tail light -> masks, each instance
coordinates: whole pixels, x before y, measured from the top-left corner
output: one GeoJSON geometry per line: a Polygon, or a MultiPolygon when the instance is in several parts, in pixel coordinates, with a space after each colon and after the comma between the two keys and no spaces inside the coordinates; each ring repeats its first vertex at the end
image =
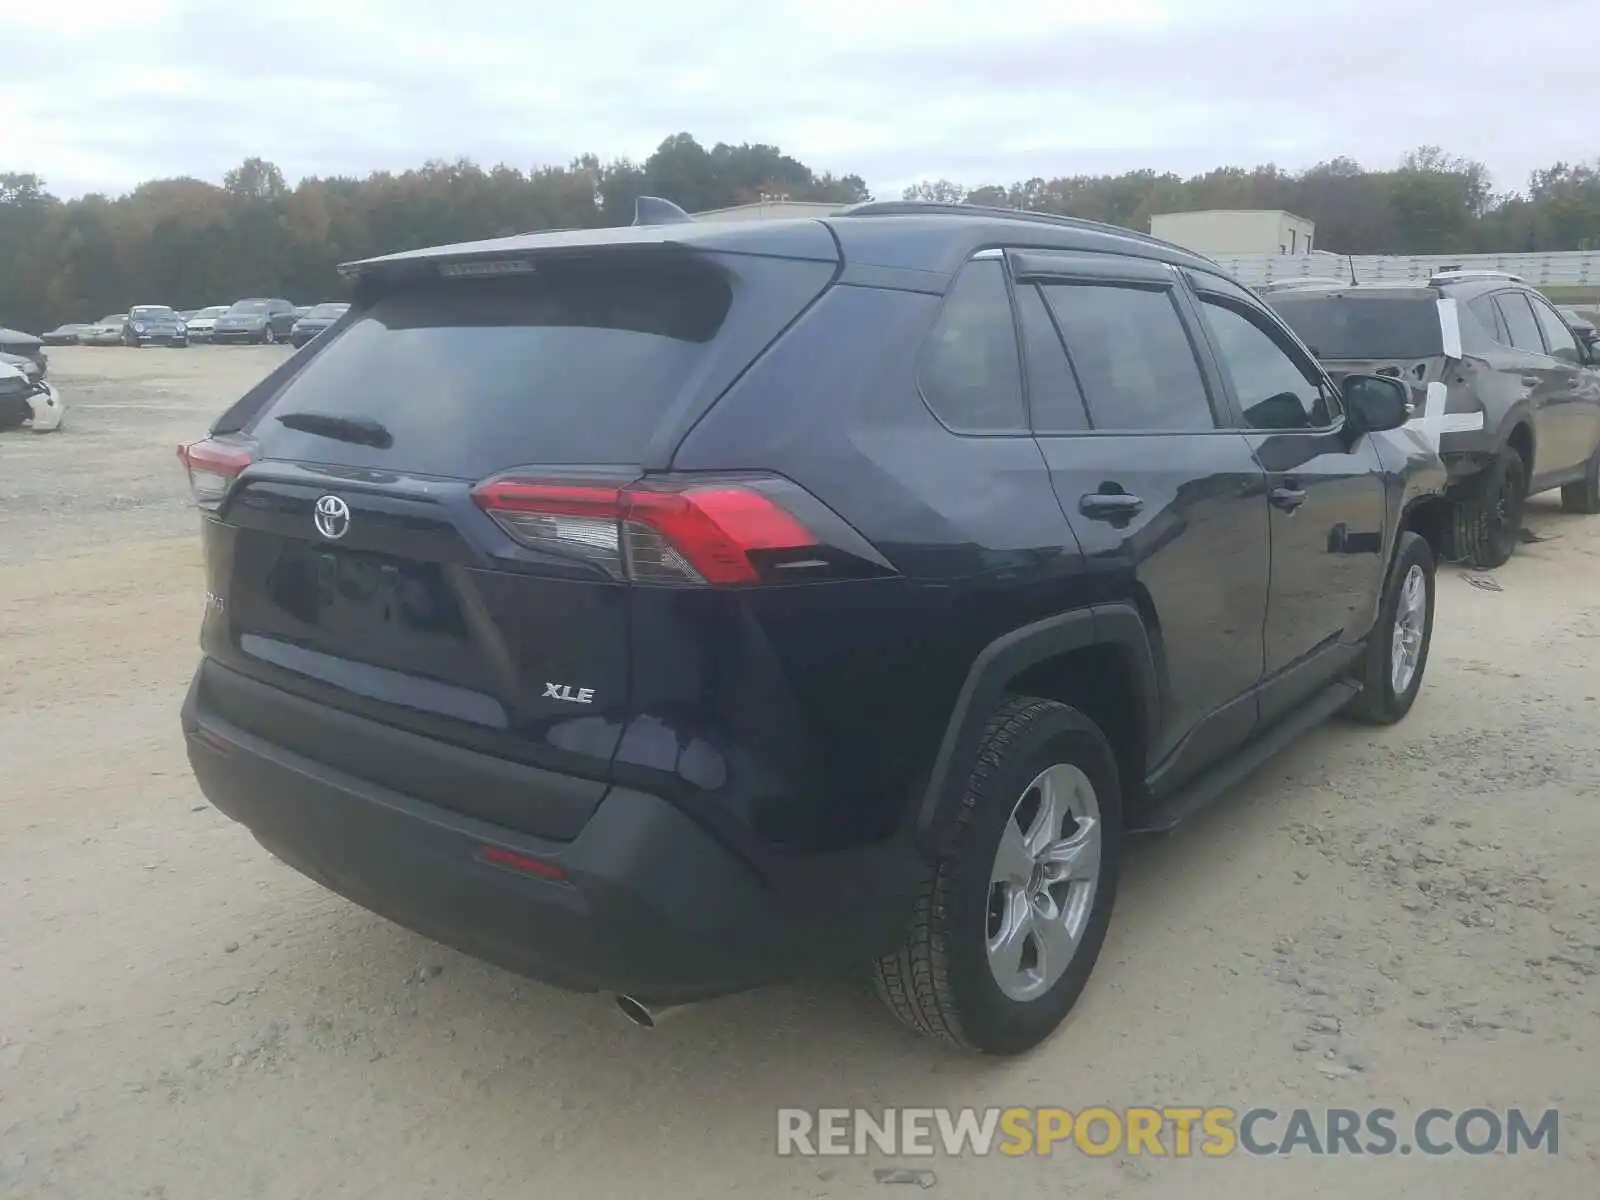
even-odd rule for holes
{"type": "Polygon", "coordinates": [[[821,565],[804,553],[819,547],[819,539],[794,515],[756,487],[741,483],[713,483],[679,486],[638,483],[622,487],[500,479],[485,482],[474,489],[474,499],[514,540],[530,548],[591,561],[619,580],[676,585],[760,583],[764,565],[821,565]]]}
{"type": "Polygon", "coordinates": [[[193,497],[198,507],[210,511],[219,507],[233,481],[252,461],[252,454],[246,447],[222,443],[208,438],[178,446],[177,453],[187,472],[193,497]]]}

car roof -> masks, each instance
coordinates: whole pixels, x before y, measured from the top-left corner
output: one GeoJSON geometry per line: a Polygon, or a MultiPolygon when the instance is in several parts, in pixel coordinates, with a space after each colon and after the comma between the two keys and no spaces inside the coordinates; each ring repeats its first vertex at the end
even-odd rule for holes
{"type": "Polygon", "coordinates": [[[994,246],[1126,254],[1222,274],[1215,262],[1178,246],[1131,230],[1085,220],[1019,210],[919,202],[871,202],[846,208],[828,216],[758,221],[681,219],[664,223],[590,229],[552,230],[408,251],[343,264],[340,271],[355,276],[453,261],[567,254],[604,248],[651,247],[717,251],[830,261],[950,275],[977,251],[994,246]]]}
{"type": "Polygon", "coordinates": [[[1263,296],[1270,304],[1316,298],[1361,299],[1410,299],[1436,301],[1441,295],[1440,289],[1424,284],[1405,282],[1376,282],[1367,284],[1319,284],[1311,286],[1275,290],[1263,296]]]}

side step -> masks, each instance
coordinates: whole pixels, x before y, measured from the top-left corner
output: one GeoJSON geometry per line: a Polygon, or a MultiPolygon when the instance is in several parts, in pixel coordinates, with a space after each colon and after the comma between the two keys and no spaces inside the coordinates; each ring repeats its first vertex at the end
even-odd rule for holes
{"type": "Polygon", "coordinates": [[[1226,760],[1183,787],[1172,796],[1146,811],[1137,825],[1129,827],[1130,833],[1165,833],[1214,802],[1290,744],[1337,713],[1360,692],[1359,684],[1341,680],[1316,695],[1300,708],[1247,743],[1226,760]]]}

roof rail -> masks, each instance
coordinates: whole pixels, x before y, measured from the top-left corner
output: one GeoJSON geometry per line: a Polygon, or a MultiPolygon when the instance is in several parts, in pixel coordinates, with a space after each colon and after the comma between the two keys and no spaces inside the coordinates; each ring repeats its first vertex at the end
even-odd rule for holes
{"type": "Polygon", "coordinates": [[[652,226],[691,222],[695,219],[680,207],[669,200],[651,196],[639,196],[636,200],[636,213],[633,226],[652,226]]]}
{"type": "Polygon", "coordinates": [[[1108,232],[1149,244],[1188,251],[1183,247],[1148,234],[1103,222],[1051,213],[993,206],[927,201],[869,201],[835,211],[832,216],[874,216],[915,215],[983,216],[1019,220],[1098,232],[1108,232]]]}
{"type": "Polygon", "coordinates": [[[1285,278],[1267,281],[1255,286],[1254,290],[1259,294],[1266,294],[1298,288],[1340,288],[1354,286],[1349,279],[1337,277],[1304,276],[1306,277],[1285,278]]]}
{"type": "Polygon", "coordinates": [[[1501,279],[1522,283],[1528,282],[1524,277],[1510,272],[1488,269],[1472,269],[1448,268],[1431,273],[1428,282],[1428,286],[1435,286],[1441,283],[1457,282],[1480,279],[1501,279]]]}

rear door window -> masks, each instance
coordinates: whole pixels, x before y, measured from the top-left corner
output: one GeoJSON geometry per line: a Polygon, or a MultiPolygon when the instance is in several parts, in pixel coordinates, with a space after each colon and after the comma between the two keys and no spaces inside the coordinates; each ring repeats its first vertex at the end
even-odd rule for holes
{"type": "Polygon", "coordinates": [[[1495,296],[1495,302],[1505,322],[1511,340],[1510,344],[1517,349],[1539,354],[1545,354],[1545,347],[1539,331],[1538,323],[1526,298],[1519,292],[1503,292],[1495,296]]]}
{"type": "Polygon", "coordinates": [[[731,307],[731,289],[722,274],[703,267],[660,263],[645,267],[553,268],[536,276],[432,281],[379,297],[315,355],[254,421],[252,431],[269,457],[359,465],[473,479],[522,463],[637,463],[668,407],[693,383],[731,307]],[[386,449],[285,428],[275,419],[293,411],[378,421],[393,439],[386,449]]]}
{"type": "Polygon", "coordinates": [[[1190,432],[1217,427],[1195,353],[1169,287],[1074,282],[1045,284],[1042,289],[1062,334],[1094,428],[1107,431],[1190,432]]]}
{"type": "Polygon", "coordinates": [[[963,433],[1025,433],[1026,428],[1017,337],[1003,263],[997,258],[971,261],[956,279],[926,346],[918,374],[920,389],[931,411],[952,431],[963,433]]]}
{"type": "Polygon", "coordinates": [[[1088,421],[1082,393],[1069,362],[1060,334],[1036,284],[1022,283],[1016,289],[1017,306],[1023,338],[1030,416],[1034,432],[1043,435],[1069,433],[1087,428],[1088,421]]]}
{"type": "Polygon", "coordinates": [[[1536,297],[1523,296],[1531,305],[1543,335],[1548,352],[1555,357],[1574,364],[1581,362],[1576,339],[1564,321],[1554,309],[1536,297]]]}

